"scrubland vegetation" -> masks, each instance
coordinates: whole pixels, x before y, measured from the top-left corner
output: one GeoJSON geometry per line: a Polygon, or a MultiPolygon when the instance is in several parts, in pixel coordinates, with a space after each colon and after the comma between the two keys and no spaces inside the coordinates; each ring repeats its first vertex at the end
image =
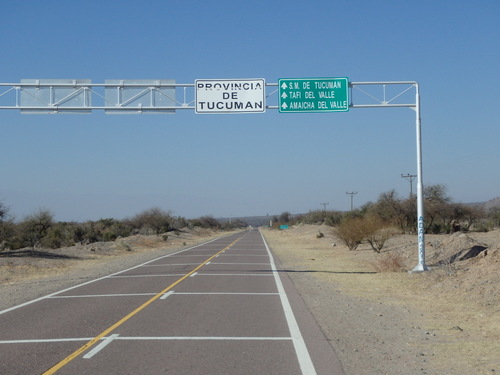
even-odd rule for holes
{"type": "Polygon", "coordinates": [[[195,219],[189,219],[173,216],[168,212],[155,207],[144,211],[131,218],[123,220],[118,220],[111,218],[101,219],[97,221],[88,221],[83,223],[71,222],[56,222],[50,210],[46,209],[41,209],[17,222],[10,216],[8,208],[0,201],[0,250],[14,250],[27,247],[36,248],[56,248],[73,246],[78,243],[86,244],[104,241],[113,241],[118,238],[138,234],[150,234],[161,235],[166,240],[169,232],[177,232],[187,227],[191,228],[197,227],[221,230],[243,227],[247,224],[237,220],[223,223],[210,216],[206,216],[195,219]]]}
{"type": "MultiPolygon", "coordinates": [[[[345,244],[350,250],[355,250],[361,243],[368,243],[375,252],[380,253],[387,239],[397,234],[412,234],[416,232],[417,220],[416,196],[413,195],[407,198],[402,198],[393,190],[381,194],[376,202],[370,202],[356,210],[346,212],[321,210],[313,211],[303,215],[291,215],[288,211],[273,219],[273,228],[285,224],[291,225],[300,224],[325,224],[331,226],[337,238],[345,244]]],[[[459,231],[465,232],[472,231],[488,231],[500,225],[500,207],[496,207],[486,210],[479,205],[471,205],[453,202],[446,192],[446,188],[442,185],[432,185],[424,188],[425,222],[425,232],[432,234],[447,234],[459,231]]]]}
{"type": "MultiPolygon", "coordinates": [[[[47,209],[41,209],[17,222],[9,214],[9,208],[0,201],[0,250],[13,250],[27,247],[54,248],[67,247],[79,243],[91,243],[103,241],[113,241],[118,238],[138,234],[153,234],[167,236],[169,232],[179,231],[187,227],[192,228],[197,227],[223,230],[246,227],[246,223],[240,220],[222,222],[210,216],[205,216],[195,219],[187,219],[180,216],[175,216],[159,208],[152,208],[144,211],[131,218],[120,220],[108,218],[80,223],[74,222],[55,222],[53,213],[47,209]]],[[[402,198],[393,190],[381,194],[376,202],[370,202],[355,210],[349,212],[318,210],[300,215],[293,215],[285,211],[278,217],[272,218],[273,226],[303,224],[325,224],[332,227],[335,234],[350,250],[354,250],[362,243],[368,243],[375,252],[381,252],[387,239],[396,234],[414,233],[416,228],[416,196],[402,198]]],[[[424,188],[425,210],[425,231],[432,234],[451,233],[458,231],[487,231],[500,225],[500,206],[486,210],[478,206],[452,202],[443,185],[432,185],[424,188]]]]}

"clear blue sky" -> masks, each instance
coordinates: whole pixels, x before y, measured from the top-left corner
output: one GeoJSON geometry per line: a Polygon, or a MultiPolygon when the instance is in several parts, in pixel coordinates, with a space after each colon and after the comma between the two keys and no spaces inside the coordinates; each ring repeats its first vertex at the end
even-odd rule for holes
{"type": "MultiPolygon", "coordinates": [[[[3,1],[0,26],[0,82],[18,82],[22,79],[90,79],[96,84],[108,79],[174,79],[179,83],[193,83],[197,79],[264,78],[269,84],[281,78],[322,77],[348,77],[351,82],[417,80],[421,89],[424,185],[444,184],[455,202],[485,201],[500,195],[500,120],[498,115],[500,78],[500,2],[496,0],[405,1],[267,0],[241,1],[127,1],[90,0],[84,1],[3,1]]],[[[348,210],[351,202],[346,192],[357,191],[354,206],[377,200],[379,194],[395,188],[402,197],[409,193],[409,182],[400,175],[416,173],[415,112],[408,108],[352,109],[348,113],[286,114],[273,109],[260,114],[200,115],[189,109],[172,115],[107,115],[97,110],[89,115],[24,115],[14,110],[0,110],[0,199],[18,220],[42,207],[54,212],[56,220],[77,221],[130,217],[148,208],[158,207],[189,218],[207,215],[226,217],[306,212],[322,208],[321,203],[329,201],[328,209],[348,210]]]]}

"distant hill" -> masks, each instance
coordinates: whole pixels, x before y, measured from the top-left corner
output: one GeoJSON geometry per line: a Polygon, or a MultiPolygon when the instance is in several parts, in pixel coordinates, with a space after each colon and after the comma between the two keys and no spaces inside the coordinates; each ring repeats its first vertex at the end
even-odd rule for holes
{"type": "Polygon", "coordinates": [[[483,204],[484,209],[488,210],[489,209],[495,207],[500,207],[500,197],[497,197],[488,201],[483,204]]]}
{"type": "Polygon", "coordinates": [[[482,208],[486,210],[486,211],[492,208],[496,207],[500,207],[500,197],[496,197],[486,202],[479,202],[469,203],[468,205],[482,208]]]}
{"type": "Polygon", "coordinates": [[[227,218],[223,218],[217,219],[222,222],[226,222],[232,220],[240,220],[246,223],[251,226],[256,227],[265,225],[269,225],[270,220],[276,216],[271,215],[268,215],[264,216],[255,216],[245,217],[227,218]]]}

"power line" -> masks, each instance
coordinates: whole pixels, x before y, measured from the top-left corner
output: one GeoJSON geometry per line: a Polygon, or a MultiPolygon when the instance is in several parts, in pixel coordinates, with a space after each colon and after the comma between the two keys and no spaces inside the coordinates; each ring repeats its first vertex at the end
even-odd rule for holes
{"type": "Polygon", "coordinates": [[[401,174],[401,178],[407,178],[405,179],[409,180],[410,186],[410,199],[413,195],[412,182],[417,176],[418,175],[407,174],[405,175],[401,174]]]}
{"type": "Polygon", "coordinates": [[[346,192],[346,194],[350,195],[350,199],[351,205],[350,209],[352,212],[353,208],[353,196],[357,194],[359,192],[346,192]]]}

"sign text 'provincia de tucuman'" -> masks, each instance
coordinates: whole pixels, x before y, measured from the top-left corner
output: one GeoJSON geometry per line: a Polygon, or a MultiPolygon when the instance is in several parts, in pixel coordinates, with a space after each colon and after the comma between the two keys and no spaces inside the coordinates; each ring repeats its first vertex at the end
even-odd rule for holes
{"type": "Polygon", "coordinates": [[[220,79],[216,80],[200,79],[195,81],[195,88],[196,102],[195,113],[252,113],[265,112],[265,79],[252,79],[228,80],[220,79]]]}

